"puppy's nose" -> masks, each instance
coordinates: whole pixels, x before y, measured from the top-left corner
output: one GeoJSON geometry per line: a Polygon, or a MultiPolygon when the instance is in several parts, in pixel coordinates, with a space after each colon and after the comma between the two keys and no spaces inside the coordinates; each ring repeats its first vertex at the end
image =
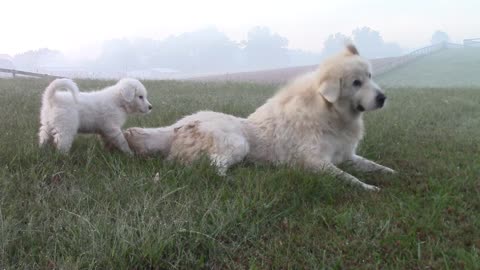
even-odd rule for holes
{"type": "Polygon", "coordinates": [[[375,99],[378,107],[382,108],[385,102],[386,98],[386,97],[383,93],[379,93],[376,97],[375,99]]]}
{"type": "Polygon", "coordinates": [[[150,105],[148,107],[150,111],[153,107],[151,106],[153,105],[150,105]]]}

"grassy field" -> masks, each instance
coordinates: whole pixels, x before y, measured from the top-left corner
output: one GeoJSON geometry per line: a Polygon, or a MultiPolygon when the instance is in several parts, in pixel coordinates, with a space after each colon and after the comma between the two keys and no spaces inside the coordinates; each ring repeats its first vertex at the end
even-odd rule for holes
{"type": "MultiPolygon", "coordinates": [[[[82,136],[76,140],[69,156],[61,156],[51,149],[39,150],[37,146],[38,113],[41,93],[49,82],[41,80],[18,79],[0,81],[0,260],[1,269],[337,269],[480,269],[480,88],[433,89],[387,88],[390,103],[387,108],[366,115],[366,136],[359,149],[360,154],[399,171],[395,176],[354,173],[359,178],[383,188],[377,193],[367,192],[326,175],[313,174],[299,169],[277,168],[264,165],[242,164],[233,168],[227,178],[220,177],[203,161],[189,169],[157,158],[130,158],[120,153],[106,153],[95,136],[82,136]]],[[[276,91],[273,86],[227,83],[223,84],[161,81],[146,83],[154,108],[151,115],[131,117],[126,126],[156,126],[170,124],[180,117],[201,109],[211,109],[245,117],[276,91]]],[[[83,89],[104,86],[109,82],[84,80],[78,82],[83,89]]]]}
{"type": "Polygon", "coordinates": [[[480,87],[480,78],[479,74],[480,68],[480,47],[470,47],[472,48],[453,49],[443,50],[415,61],[412,63],[399,68],[394,71],[380,76],[379,82],[388,85],[394,85],[398,87],[439,87],[462,88],[467,86],[474,87],[480,87]]]}

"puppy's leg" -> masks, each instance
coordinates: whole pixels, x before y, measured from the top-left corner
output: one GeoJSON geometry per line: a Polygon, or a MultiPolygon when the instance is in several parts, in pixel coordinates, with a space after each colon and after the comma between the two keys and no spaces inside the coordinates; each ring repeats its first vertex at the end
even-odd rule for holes
{"type": "Polygon", "coordinates": [[[112,129],[108,129],[104,130],[102,135],[106,141],[105,142],[106,145],[113,145],[117,148],[121,150],[121,151],[130,155],[133,155],[133,153],[129,147],[128,143],[125,138],[120,128],[110,128],[112,129]]]}
{"type": "Polygon", "coordinates": [[[61,153],[66,154],[68,153],[72,145],[75,135],[67,132],[58,132],[54,134],[54,143],[56,147],[61,153]]]}
{"type": "Polygon", "coordinates": [[[355,177],[346,172],[343,171],[330,162],[321,160],[311,160],[311,159],[306,162],[307,169],[308,168],[318,172],[321,171],[327,172],[333,175],[346,181],[354,184],[359,185],[366,190],[375,191],[381,190],[378,187],[364,183],[355,177]]]}
{"type": "Polygon", "coordinates": [[[53,139],[51,135],[47,126],[42,125],[39,130],[38,137],[39,135],[39,146],[42,147],[43,147],[53,139]]]}
{"type": "Polygon", "coordinates": [[[378,171],[386,173],[395,173],[395,171],[385,166],[381,165],[369,160],[357,155],[353,155],[351,159],[352,160],[346,161],[349,162],[347,163],[352,165],[354,169],[365,172],[369,172],[378,171]]]}
{"type": "Polygon", "coordinates": [[[103,133],[100,133],[99,136],[102,140],[104,143],[104,147],[107,151],[111,151],[115,149],[116,148],[114,144],[113,146],[113,143],[108,139],[107,138],[103,133]]]}

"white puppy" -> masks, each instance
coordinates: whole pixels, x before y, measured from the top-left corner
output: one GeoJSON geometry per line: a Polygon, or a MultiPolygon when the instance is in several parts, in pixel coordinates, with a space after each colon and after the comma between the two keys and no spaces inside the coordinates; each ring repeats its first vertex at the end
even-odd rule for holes
{"type": "Polygon", "coordinates": [[[354,168],[363,171],[379,171],[393,173],[393,170],[356,155],[355,150],[364,133],[364,127],[362,118],[363,112],[382,108],[387,97],[371,78],[371,68],[368,62],[358,55],[358,50],[350,44],[345,52],[325,61],[317,71],[297,79],[282,89],[246,119],[214,112],[200,112],[186,117],[169,127],[153,129],[130,128],[124,133],[127,140],[134,151],[141,154],[160,152],[173,159],[188,163],[205,154],[217,168],[220,174],[224,174],[228,167],[246,158],[251,161],[300,166],[315,171],[325,171],[348,181],[359,185],[368,190],[378,190],[378,188],[364,183],[348,173],[341,170],[335,165],[346,162],[351,163],[354,168]]]}
{"type": "Polygon", "coordinates": [[[57,149],[64,154],[68,152],[77,133],[99,133],[108,145],[112,145],[126,153],[132,154],[127,142],[124,137],[121,128],[126,120],[127,114],[136,112],[147,113],[151,112],[152,106],[147,99],[147,91],[141,82],[135,79],[126,78],[121,80],[114,85],[99,91],[89,92],[80,92],[76,84],[71,79],[56,79],[47,87],[43,95],[40,118],[39,143],[41,147],[49,142],[53,142],[57,149]],[[56,92],[61,89],[70,91],[56,92]]]}

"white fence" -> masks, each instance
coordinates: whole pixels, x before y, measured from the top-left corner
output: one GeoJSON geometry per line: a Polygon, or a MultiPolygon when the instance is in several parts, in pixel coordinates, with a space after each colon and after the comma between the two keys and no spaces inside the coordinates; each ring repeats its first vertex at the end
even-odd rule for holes
{"type": "Polygon", "coordinates": [[[465,45],[445,42],[444,43],[440,43],[418,49],[407,54],[403,56],[381,59],[373,60],[374,64],[374,71],[376,75],[381,74],[389,71],[397,67],[401,66],[421,57],[437,52],[444,49],[464,48],[465,45]]]}
{"type": "Polygon", "coordinates": [[[30,77],[43,78],[47,77],[48,78],[60,78],[60,76],[58,76],[47,74],[31,72],[17,70],[15,69],[10,69],[0,68],[0,72],[4,73],[8,73],[12,75],[12,77],[16,77],[17,75],[30,76],[30,77]]]}

